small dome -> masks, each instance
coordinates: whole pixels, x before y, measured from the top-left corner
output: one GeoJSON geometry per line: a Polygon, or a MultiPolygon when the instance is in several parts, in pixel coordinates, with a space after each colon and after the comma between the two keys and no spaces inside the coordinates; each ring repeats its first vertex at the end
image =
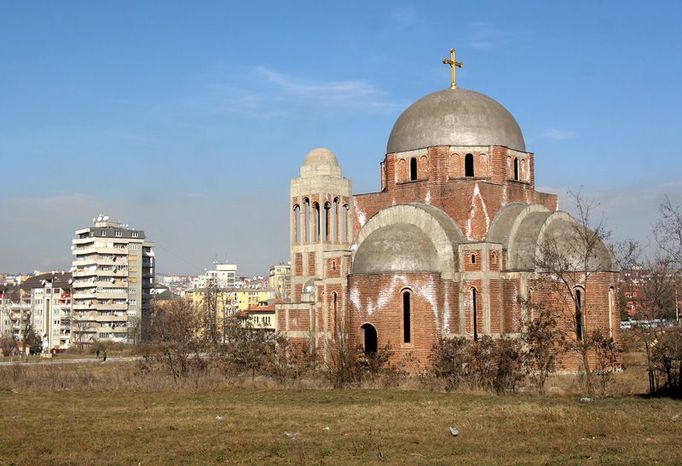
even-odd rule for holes
{"type": "Polygon", "coordinates": [[[403,223],[397,223],[379,229],[370,234],[360,245],[354,257],[352,273],[416,272],[436,272],[440,270],[437,251],[429,237],[415,225],[403,223]]]}
{"type": "Polygon", "coordinates": [[[479,146],[498,145],[525,152],[525,143],[520,127],[509,111],[496,101],[478,92],[460,89],[446,89],[426,96],[415,102],[402,113],[394,125],[387,144],[387,153],[401,152],[435,146],[479,146]]]}
{"type": "Polygon", "coordinates": [[[338,162],[335,155],[327,148],[315,148],[308,153],[306,157],[303,166],[316,166],[325,165],[338,166],[338,162]]]}

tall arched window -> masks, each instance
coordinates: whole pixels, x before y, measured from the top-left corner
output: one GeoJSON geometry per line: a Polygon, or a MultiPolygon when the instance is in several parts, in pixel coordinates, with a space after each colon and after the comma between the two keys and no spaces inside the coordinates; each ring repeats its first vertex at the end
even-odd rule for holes
{"type": "Polygon", "coordinates": [[[465,157],[465,176],[468,177],[473,177],[475,176],[474,169],[474,158],[472,154],[466,154],[465,157]]]}
{"type": "Polygon", "coordinates": [[[313,205],[314,217],[314,237],[313,241],[320,241],[321,237],[321,219],[320,206],[316,201],[313,205]]]}
{"type": "Polygon", "coordinates": [[[403,343],[411,343],[411,294],[409,290],[405,290],[403,293],[403,343]]]}
{"type": "Polygon", "coordinates": [[[333,223],[333,227],[332,236],[334,242],[339,242],[339,224],[338,226],[339,218],[339,205],[338,198],[334,198],[333,203],[332,213],[333,219],[332,218],[333,223]]]}
{"type": "Polygon", "coordinates": [[[514,180],[517,181],[519,180],[519,162],[518,158],[514,158],[514,164],[513,168],[514,172],[514,180]]]}
{"type": "Polygon", "coordinates": [[[418,179],[417,166],[417,161],[416,157],[412,157],[410,160],[410,181],[415,181],[418,179]]]}
{"type": "Polygon", "coordinates": [[[338,302],[338,297],[336,292],[332,292],[332,300],[333,314],[335,322],[336,322],[338,318],[337,314],[338,302]]]}
{"type": "Polygon", "coordinates": [[[473,331],[474,341],[478,341],[478,318],[477,314],[478,308],[478,302],[477,292],[476,288],[471,287],[471,301],[473,320],[473,331]]]}
{"type": "Polygon", "coordinates": [[[349,217],[349,209],[348,205],[343,205],[342,208],[341,231],[342,242],[350,242],[349,235],[348,227],[349,217]]]}
{"type": "Polygon", "coordinates": [[[311,230],[310,225],[312,217],[311,213],[310,202],[307,197],[304,201],[304,220],[303,218],[304,224],[304,242],[310,242],[311,236],[311,230]]]}
{"type": "Polygon", "coordinates": [[[613,338],[613,313],[615,306],[615,289],[612,285],[609,289],[608,298],[609,326],[609,337],[613,338]]]}
{"type": "Polygon", "coordinates": [[[301,211],[300,207],[297,203],[294,207],[293,214],[294,217],[293,222],[293,240],[296,244],[301,242],[301,229],[300,231],[301,223],[301,211]]]}
{"type": "Polygon", "coordinates": [[[327,201],[324,206],[324,241],[331,241],[330,216],[331,204],[327,201]]]}
{"type": "Polygon", "coordinates": [[[575,324],[576,338],[579,342],[583,340],[583,317],[582,313],[583,299],[583,294],[580,288],[575,288],[575,324]]]}

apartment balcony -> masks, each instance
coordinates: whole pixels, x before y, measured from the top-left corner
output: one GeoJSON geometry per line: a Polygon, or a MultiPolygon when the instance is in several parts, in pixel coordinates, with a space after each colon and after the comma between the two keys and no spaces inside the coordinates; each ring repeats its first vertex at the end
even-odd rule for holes
{"type": "Polygon", "coordinates": [[[95,264],[99,263],[99,261],[97,257],[89,257],[85,258],[79,258],[75,259],[72,261],[72,265],[76,267],[81,266],[95,265],[95,264]]]}
{"type": "Polygon", "coordinates": [[[127,288],[125,290],[107,291],[98,291],[95,296],[101,299],[127,299],[128,295],[127,288]]]}
{"type": "Polygon", "coordinates": [[[97,275],[97,271],[98,270],[95,269],[91,270],[77,270],[72,273],[73,278],[84,277],[88,277],[97,275]]]}
{"type": "Polygon", "coordinates": [[[75,323],[82,322],[96,322],[99,315],[99,313],[95,312],[77,312],[73,315],[72,319],[75,323]]]}
{"type": "Polygon", "coordinates": [[[77,247],[73,250],[73,254],[77,256],[95,254],[104,254],[123,255],[127,256],[128,252],[127,248],[104,247],[98,246],[87,246],[85,247],[77,247]]]}
{"type": "Polygon", "coordinates": [[[91,243],[95,243],[93,242],[97,239],[94,237],[89,237],[85,238],[76,238],[72,240],[72,244],[76,246],[91,243]]]}
{"type": "Polygon", "coordinates": [[[116,304],[100,304],[92,305],[99,311],[127,311],[128,307],[128,303],[118,303],[116,304]]]}

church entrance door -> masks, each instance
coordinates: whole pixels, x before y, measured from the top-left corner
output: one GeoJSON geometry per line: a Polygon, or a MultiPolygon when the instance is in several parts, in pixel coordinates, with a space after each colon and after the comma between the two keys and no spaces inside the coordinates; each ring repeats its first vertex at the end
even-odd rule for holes
{"type": "Polygon", "coordinates": [[[364,337],[364,350],[365,354],[376,353],[378,346],[377,336],[377,332],[374,326],[370,324],[364,324],[361,328],[363,329],[364,337]]]}

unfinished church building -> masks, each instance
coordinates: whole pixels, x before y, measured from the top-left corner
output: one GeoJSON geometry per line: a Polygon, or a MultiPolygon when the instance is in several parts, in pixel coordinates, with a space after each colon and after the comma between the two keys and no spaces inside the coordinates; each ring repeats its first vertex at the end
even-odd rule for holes
{"type": "MultiPolygon", "coordinates": [[[[380,165],[381,191],[352,195],[351,180],[344,178],[335,154],[323,147],[309,151],[300,170],[300,177],[291,181],[291,302],[277,305],[278,329],[292,339],[309,340],[325,355],[341,329],[348,334],[351,344],[370,352],[389,343],[398,356],[409,353],[424,364],[438,337],[464,336],[472,338],[518,334],[528,312],[521,302],[530,298],[534,282],[547,271],[538,270],[536,258],[544,238],[555,238],[559,247],[570,239],[578,224],[570,215],[557,210],[557,195],[535,191],[534,153],[527,151],[523,135],[514,117],[500,103],[480,93],[456,88],[456,86],[425,96],[407,108],[395,122],[388,141],[386,154],[380,165]]],[[[618,276],[607,248],[600,242],[595,252],[600,266],[588,277],[588,283],[576,284],[573,299],[555,305],[559,306],[581,306],[581,292],[589,302],[581,316],[584,332],[600,328],[617,339],[618,313],[614,295],[618,276]]]]}

